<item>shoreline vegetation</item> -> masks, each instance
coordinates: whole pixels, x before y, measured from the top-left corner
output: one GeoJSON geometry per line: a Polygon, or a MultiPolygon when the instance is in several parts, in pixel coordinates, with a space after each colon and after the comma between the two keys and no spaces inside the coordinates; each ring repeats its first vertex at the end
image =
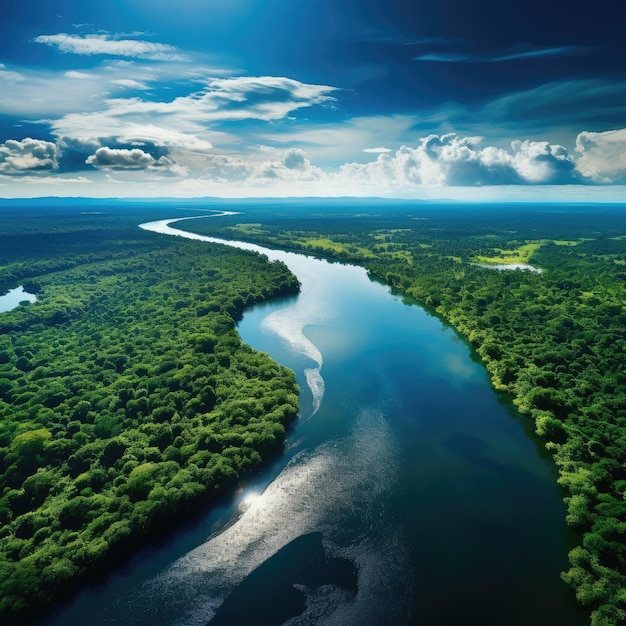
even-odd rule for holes
{"type": "Polygon", "coordinates": [[[234,325],[246,307],[273,297],[297,293],[300,283],[282,263],[270,263],[263,255],[140,231],[136,226],[156,213],[79,214],[58,209],[26,216],[3,209],[0,247],[0,286],[9,287],[19,281],[38,301],[0,314],[0,613],[2,624],[24,624],[36,619],[90,578],[102,575],[147,542],[157,538],[255,470],[282,447],[286,427],[298,415],[298,390],[294,373],[242,343],[234,325]]]}
{"type": "MultiPolygon", "coordinates": [[[[626,242],[624,236],[624,208],[571,207],[567,213],[529,204],[521,207],[460,209],[453,206],[348,210],[344,205],[333,215],[331,206],[322,211],[279,207],[258,208],[221,222],[195,221],[193,231],[233,240],[241,238],[271,247],[281,247],[364,266],[372,275],[410,296],[442,318],[469,341],[485,365],[495,389],[511,396],[520,413],[529,417],[557,467],[567,509],[565,521],[580,539],[568,556],[572,567],[561,575],[590,614],[592,626],[612,626],[626,622],[626,272],[626,242]],[[490,271],[475,264],[483,262],[531,262],[544,271],[490,271]]],[[[192,229],[182,221],[178,228],[192,229]]]]}

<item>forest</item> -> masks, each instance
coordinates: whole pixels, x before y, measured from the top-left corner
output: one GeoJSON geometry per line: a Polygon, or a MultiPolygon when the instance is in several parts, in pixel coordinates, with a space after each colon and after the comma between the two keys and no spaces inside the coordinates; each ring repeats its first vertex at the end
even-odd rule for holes
{"type": "Polygon", "coordinates": [[[245,307],[268,298],[297,292],[300,284],[284,265],[257,254],[175,238],[167,238],[136,228],[141,221],[172,216],[172,208],[147,210],[136,207],[43,208],[5,207],[0,207],[0,294],[19,284],[38,297],[35,303],[24,302],[12,310],[0,314],[0,622],[24,624],[37,617],[88,577],[99,575],[142,545],[160,535],[260,466],[263,461],[281,449],[286,429],[298,412],[298,390],[293,373],[242,343],[234,327],[245,307]]]}
{"type": "Polygon", "coordinates": [[[268,202],[246,207],[245,213],[222,219],[196,221],[192,231],[227,238],[237,238],[366,266],[372,277],[380,279],[413,298],[450,324],[467,339],[489,372],[496,391],[512,399],[522,414],[533,420],[535,431],[555,461],[567,510],[566,522],[580,539],[569,555],[571,567],[561,576],[573,589],[579,602],[590,612],[592,626],[612,626],[626,621],[626,207],[619,205],[454,205],[399,202],[353,203],[328,201],[324,203],[268,202]],[[541,271],[497,271],[495,265],[503,263],[528,263],[541,271]]]}

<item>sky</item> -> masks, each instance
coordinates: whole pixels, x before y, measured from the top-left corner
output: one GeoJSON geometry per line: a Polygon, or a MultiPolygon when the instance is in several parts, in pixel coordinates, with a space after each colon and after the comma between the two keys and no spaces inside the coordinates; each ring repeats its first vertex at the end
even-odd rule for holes
{"type": "Polygon", "coordinates": [[[143,0],[23,0],[4,4],[0,21],[0,197],[74,196],[97,197],[207,197],[374,196],[406,198],[611,201],[626,200],[626,43],[616,0],[526,0],[520,3],[497,0],[143,0]]]}

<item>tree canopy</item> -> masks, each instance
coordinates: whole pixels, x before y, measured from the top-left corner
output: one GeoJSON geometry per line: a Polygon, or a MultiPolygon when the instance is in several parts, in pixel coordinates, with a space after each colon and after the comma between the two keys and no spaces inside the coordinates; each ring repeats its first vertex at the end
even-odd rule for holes
{"type": "Polygon", "coordinates": [[[18,279],[37,295],[37,302],[0,314],[0,613],[3,623],[22,623],[76,585],[79,579],[114,562],[257,467],[267,455],[281,447],[286,427],[298,411],[298,390],[293,373],[240,342],[234,323],[245,307],[268,298],[298,291],[298,281],[282,263],[271,263],[262,255],[139,231],[137,225],[149,215],[67,213],[59,215],[39,214],[30,221],[29,216],[5,215],[0,245],[4,257],[0,270],[0,285],[12,286],[18,279]]]}

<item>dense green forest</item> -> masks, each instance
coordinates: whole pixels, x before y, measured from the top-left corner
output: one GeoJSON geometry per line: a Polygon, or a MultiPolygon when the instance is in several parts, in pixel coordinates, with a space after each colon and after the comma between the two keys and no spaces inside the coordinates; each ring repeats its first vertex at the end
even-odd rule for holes
{"type": "Polygon", "coordinates": [[[279,246],[361,264],[372,274],[418,300],[451,324],[470,341],[490,373],[495,389],[511,396],[521,412],[530,417],[558,467],[567,509],[566,522],[580,535],[579,545],[570,552],[571,568],[562,576],[575,590],[577,598],[591,613],[594,626],[626,623],[626,208],[622,206],[513,205],[480,207],[396,203],[351,205],[328,202],[324,204],[273,203],[247,208],[244,215],[177,225],[197,232],[279,246]],[[530,263],[543,271],[496,271],[490,263],[530,263]]]}
{"type": "Polygon", "coordinates": [[[173,209],[142,211],[135,209],[0,209],[0,294],[20,283],[37,296],[37,301],[0,314],[0,622],[23,624],[90,574],[101,572],[260,465],[262,459],[280,449],[287,424],[297,415],[298,391],[293,373],[240,342],[234,323],[247,305],[278,295],[296,293],[300,285],[284,265],[256,254],[142,231],[136,225],[150,219],[172,216],[173,209]]]}

